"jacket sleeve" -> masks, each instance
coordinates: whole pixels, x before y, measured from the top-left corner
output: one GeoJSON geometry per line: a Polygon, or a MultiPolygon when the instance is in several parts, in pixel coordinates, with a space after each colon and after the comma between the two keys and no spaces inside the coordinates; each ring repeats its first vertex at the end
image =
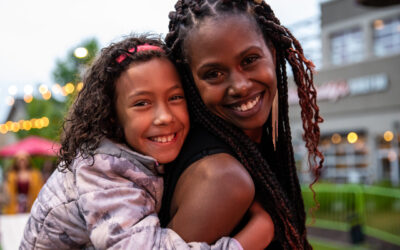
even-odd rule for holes
{"type": "Polygon", "coordinates": [[[155,249],[242,249],[241,245],[233,238],[223,237],[212,246],[198,242],[186,243],[180,236],[170,229],[161,228],[156,211],[157,192],[161,192],[162,182],[161,177],[147,175],[128,161],[106,155],[96,155],[94,165],[82,164],[76,167],[76,182],[79,194],[78,204],[82,215],[85,220],[90,239],[95,249],[136,249],[140,250],[155,249]]]}

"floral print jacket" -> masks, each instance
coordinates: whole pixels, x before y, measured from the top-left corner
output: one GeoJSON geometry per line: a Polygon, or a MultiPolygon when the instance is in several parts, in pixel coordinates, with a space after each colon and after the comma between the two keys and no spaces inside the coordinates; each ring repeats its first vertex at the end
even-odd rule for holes
{"type": "Polygon", "coordinates": [[[135,152],[124,146],[105,139],[96,151],[94,158],[80,156],[73,163],[70,171],[55,171],[43,187],[32,208],[30,217],[26,225],[20,249],[136,249],[140,250],[155,249],[243,249],[235,239],[226,237],[220,239],[212,246],[199,242],[186,243],[171,229],[160,228],[159,221],[157,214],[161,204],[163,188],[163,179],[159,175],[162,171],[162,166],[159,166],[155,159],[135,152]]]}

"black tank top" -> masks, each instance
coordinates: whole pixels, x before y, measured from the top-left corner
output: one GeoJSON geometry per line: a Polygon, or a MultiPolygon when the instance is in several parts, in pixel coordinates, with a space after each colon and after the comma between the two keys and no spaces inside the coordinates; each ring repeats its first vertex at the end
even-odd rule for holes
{"type": "Polygon", "coordinates": [[[180,153],[174,162],[170,163],[165,166],[164,185],[164,190],[161,209],[159,215],[162,227],[166,227],[170,220],[170,209],[175,187],[182,173],[193,163],[206,156],[221,153],[227,153],[231,155],[234,155],[228,146],[218,138],[214,136],[201,126],[193,123],[192,126],[183,146],[180,153]]]}
{"type": "MultiPolygon", "coordinates": [[[[190,131],[182,148],[180,153],[174,162],[170,163],[165,166],[164,185],[164,189],[161,209],[159,213],[160,222],[162,227],[166,227],[171,219],[170,213],[172,199],[177,182],[182,174],[191,164],[204,157],[207,156],[220,153],[227,153],[239,160],[229,146],[220,139],[209,132],[205,128],[198,124],[192,124],[190,131]]],[[[247,212],[240,222],[231,233],[231,237],[238,233],[247,223],[249,219],[247,212]]],[[[278,241],[273,241],[268,247],[267,249],[276,249],[278,250],[283,249],[278,241]]]]}

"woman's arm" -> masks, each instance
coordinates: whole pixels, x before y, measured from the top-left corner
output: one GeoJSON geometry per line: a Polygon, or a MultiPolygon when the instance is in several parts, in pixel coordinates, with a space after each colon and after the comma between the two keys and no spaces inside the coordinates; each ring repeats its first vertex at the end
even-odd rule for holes
{"type": "Polygon", "coordinates": [[[180,235],[186,242],[195,241],[204,241],[210,244],[223,236],[229,235],[242,218],[250,206],[254,198],[255,192],[254,184],[250,176],[239,161],[230,155],[223,153],[205,157],[191,165],[181,176],[177,184],[172,202],[172,219],[168,226],[180,235]]]}

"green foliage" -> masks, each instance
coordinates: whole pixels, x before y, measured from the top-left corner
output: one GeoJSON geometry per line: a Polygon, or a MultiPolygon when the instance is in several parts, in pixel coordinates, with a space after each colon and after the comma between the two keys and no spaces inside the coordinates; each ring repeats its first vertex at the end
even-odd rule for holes
{"type": "Polygon", "coordinates": [[[92,62],[96,55],[99,50],[99,45],[97,39],[93,38],[84,41],[79,45],[69,50],[65,59],[57,60],[55,69],[53,72],[53,79],[62,86],[70,82],[75,84],[82,81],[82,74],[86,66],[92,62]],[[74,52],[77,47],[85,47],[88,51],[88,55],[83,58],[79,58],[75,57],[74,52]]]}
{"type": "Polygon", "coordinates": [[[60,134],[64,117],[70,105],[73,101],[77,94],[76,87],[78,83],[82,82],[82,74],[87,67],[94,59],[99,50],[99,44],[96,38],[93,38],[85,40],[81,43],[68,50],[66,58],[57,60],[55,68],[52,73],[53,80],[62,86],[68,83],[74,84],[75,88],[75,92],[63,100],[59,101],[53,98],[46,100],[34,98],[32,102],[26,104],[26,110],[27,116],[24,120],[29,120],[35,118],[47,117],[50,122],[48,127],[40,129],[32,129],[28,131],[24,130],[20,130],[17,134],[17,138],[23,138],[32,135],[36,135],[53,140],[58,141],[60,134]],[[74,52],[77,47],[85,47],[88,51],[88,55],[83,58],[79,58],[75,57],[74,52]]]}
{"type": "Polygon", "coordinates": [[[66,110],[66,106],[64,102],[58,101],[54,99],[45,100],[35,99],[32,102],[26,105],[27,119],[28,120],[35,118],[40,118],[45,117],[49,118],[49,126],[41,129],[32,129],[28,131],[24,130],[20,130],[17,134],[17,138],[24,138],[30,135],[36,135],[42,137],[47,138],[54,141],[57,141],[59,137],[60,131],[66,110]]]}
{"type": "MultiPolygon", "coordinates": [[[[92,38],[84,41],[80,44],[70,49],[67,54],[66,58],[61,60],[57,60],[56,67],[53,72],[53,80],[63,86],[68,83],[72,83],[76,87],[78,83],[82,82],[82,78],[85,70],[91,63],[95,58],[99,50],[99,44],[96,38],[92,38]],[[75,57],[74,52],[77,47],[82,47],[86,48],[88,52],[87,56],[83,58],[79,58],[75,57]]],[[[75,98],[77,94],[73,94],[67,96],[65,104],[68,108],[75,98]]]]}

